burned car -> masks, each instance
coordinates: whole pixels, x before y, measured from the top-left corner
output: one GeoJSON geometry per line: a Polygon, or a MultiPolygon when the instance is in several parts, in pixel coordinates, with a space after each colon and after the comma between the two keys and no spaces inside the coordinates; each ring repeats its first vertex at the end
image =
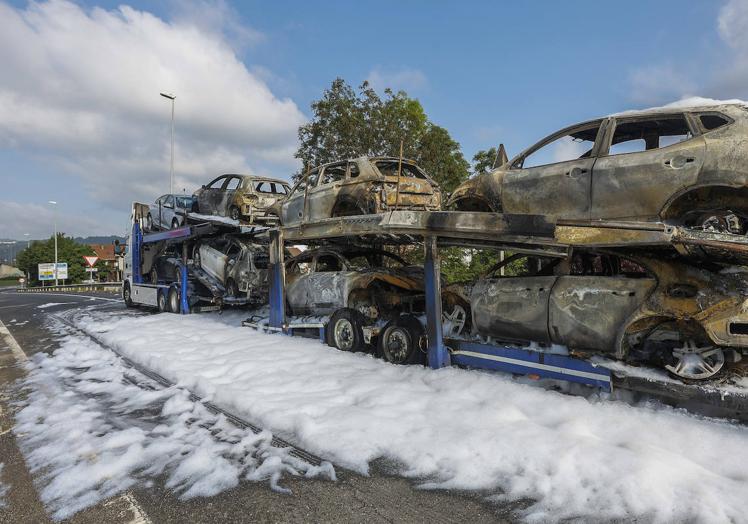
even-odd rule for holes
{"type": "Polygon", "coordinates": [[[193,196],[196,202],[194,210],[201,214],[226,216],[236,220],[252,223],[277,222],[277,215],[271,212],[271,207],[280,199],[287,195],[289,187],[288,183],[284,181],[270,178],[248,175],[232,174],[225,174],[216,178],[196,191],[193,196]]]}
{"type": "Polygon", "coordinates": [[[682,225],[716,231],[743,234],[748,230],[748,108],[739,104],[722,104],[711,106],[685,107],[667,107],[637,112],[629,112],[570,126],[545,138],[494,171],[477,175],[464,182],[453,192],[447,204],[447,208],[465,211],[486,211],[513,214],[542,214],[568,219],[664,220],[682,225]]]}
{"type": "Polygon", "coordinates": [[[435,182],[420,168],[413,161],[390,157],[363,157],[353,160],[330,163],[312,170],[295,185],[288,196],[275,207],[284,226],[293,226],[305,221],[314,221],[327,218],[378,213],[393,209],[416,210],[439,210],[441,206],[441,193],[435,182]]]}
{"type": "Polygon", "coordinates": [[[227,297],[244,299],[253,304],[263,304],[267,302],[269,285],[268,276],[269,258],[267,247],[230,237],[221,237],[203,241],[196,245],[193,252],[193,265],[218,281],[225,289],[227,297]]]}
{"type": "Polygon", "coordinates": [[[472,286],[466,284],[462,288],[470,304],[473,329],[481,336],[508,342],[558,344],[582,355],[599,354],[626,361],[661,366],[680,379],[701,380],[714,378],[726,369],[726,364],[739,361],[748,347],[748,274],[704,269],[682,261],[650,258],[646,255],[626,257],[607,251],[575,251],[567,258],[538,257],[520,254],[514,255],[495,265],[472,286]],[[502,276],[501,267],[522,261],[520,274],[502,276]]]}
{"type": "Polygon", "coordinates": [[[328,325],[327,336],[329,345],[348,351],[363,350],[366,344],[362,327],[415,310],[423,310],[423,272],[421,268],[408,266],[404,260],[391,253],[374,249],[324,247],[302,253],[286,262],[286,296],[288,312],[294,315],[331,315],[328,325]]]}

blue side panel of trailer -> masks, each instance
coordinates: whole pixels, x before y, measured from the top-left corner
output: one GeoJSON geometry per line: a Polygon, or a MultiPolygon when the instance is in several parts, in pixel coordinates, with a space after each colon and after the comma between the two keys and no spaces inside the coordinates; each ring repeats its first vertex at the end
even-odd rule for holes
{"type": "Polygon", "coordinates": [[[532,374],[545,378],[556,379],[583,384],[600,388],[607,391],[612,391],[612,383],[611,374],[608,369],[596,366],[584,360],[562,355],[551,354],[507,346],[496,346],[455,340],[449,342],[453,349],[451,356],[452,363],[472,368],[493,370],[526,375],[532,374]]]}

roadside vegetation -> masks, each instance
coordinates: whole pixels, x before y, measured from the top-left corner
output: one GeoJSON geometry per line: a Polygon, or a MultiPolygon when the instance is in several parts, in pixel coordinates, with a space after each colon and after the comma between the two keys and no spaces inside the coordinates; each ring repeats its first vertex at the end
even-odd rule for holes
{"type": "MultiPolygon", "coordinates": [[[[58,233],[58,262],[68,264],[68,278],[65,282],[72,284],[79,283],[86,277],[84,256],[90,256],[95,254],[90,246],[78,243],[70,237],[66,237],[63,233],[58,233]]],[[[38,278],[38,263],[54,263],[54,237],[50,237],[47,241],[35,241],[26,249],[17,254],[17,267],[22,271],[30,276],[30,286],[42,285],[38,278]]]]}
{"type": "MultiPolygon", "coordinates": [[[[498,153],[497,147],[479,151],[474,155],[472,166],[465,158],[458,143],[451,136],[447,130],[431,121],[420,102],[403,91],[385,89],[382,97],[365,81],[356,90],[341,78],[336,78],[320,98],[311,104],[312,120],[298,129],[300,145],[295,156],[303,162],[303,170],[295,175],[295,181],[305,172],[325,163],[362,156],[399,156],[401,148],[403,157],[417,162],[441,187],[446,202],[449,193],[473,174],[491,171],[498,153]]],[[[447,283],[471,281],[500,260],[499,252],[454,247],[441,250],[442,263],[441,268],[447,283]]],[[[398,250],[398,254],[413,264],[423,264],[423,249],[403,247],[398,250]]],[[[508,267],[506,274],[512,274],[514,267],[508,267]]]]}

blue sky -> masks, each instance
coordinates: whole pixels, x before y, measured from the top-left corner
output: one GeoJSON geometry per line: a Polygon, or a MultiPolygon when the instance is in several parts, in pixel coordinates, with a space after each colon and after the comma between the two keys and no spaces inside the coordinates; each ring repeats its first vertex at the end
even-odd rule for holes
{"type": "Polygon", "coordinates": [[[748,99],[747,41],[742,35],[748,28],[747,0],[724,1],[531,2],[243,2],[234,4],[207,1],[127,2],[135,15],[122,14],[119,2],[41,4],[38,9],[16,1],[3,7],[19,17],[5,22],[31,28],[24,40],[39,38],[39,55],[50,56],[35,69],[27,66],[26,45],[0,51],[0,67],[20,69],[16,77],[28,76],[25,83],[0,79],[0,109],[3,90],[28,98],[26,106],[35,107],[35,100],[44,100],[45,110],[66,112],[77,107],[68,124],[50,131],[33,120],[46,118],[32,113],[0,125],[0,199],[16,212],[0,216],[0,235],[21,238],[25,228],[41,235],[49,218],[46,200],[57,199],[63,229],[76,234],[122,233],[132,198],[155,197],[168,189],[168,108],[158,100],[147,99],[141,116],[136,100],[114,93],[111,101],[89,86],[106,85],[109,76],[124,75],[117,85],[134,80],[132,91],[152,73],[157,79],[148,93],[177,85],[177,171],[187,191],[219,172],[242,168],[287,178],[294,170],[295,127],[310,115],[309,105],[339,75],[355,86],[367,78],[377,87],[401,88],[420,100],[431,120],[447,128],[470,160],[476,151],[504,142],[511,156],[553,130],[578,121],[630,108],[658,105],[689,95],[748,99]],[[239,63],[230,71],[204,64],[201,51],[212,38],[224,47],[212,60],[239,63]],[[91,107],[65,90],[67,73],[74,91],[90,89],[86,99],[99,100],[91,107]],[[160,46],[156,57],[163,59],[161,70],[147,71],[140,65],[154,62],[147,46],[160,46]],[[103,62],[87,49],[98,48],[105,54],[120,42],[124,48],[103,62]],[[61,38],[53,28],[58,17],[67,20],[72,35],[61,38]],[[144,50],[125,41],[144,32],[144,50]],[[46,88],[33,99],[34,79],[46,88]],[[98,23],[107,28],[100,35],[91,29],[98,23]],[[136,28],[119,40],[111,35],[136,28]],[[259,104],[275,108],[254,114],[259,104]],[[179,95],[198,90],[202,98],[179,95]],[[180,48],[177,44],[197,36],[201,37],[180,48]],[[59,106],[48,102],[60,94],[59,106]],[[269,91],[257,100],[252,93],[269,91]]]}

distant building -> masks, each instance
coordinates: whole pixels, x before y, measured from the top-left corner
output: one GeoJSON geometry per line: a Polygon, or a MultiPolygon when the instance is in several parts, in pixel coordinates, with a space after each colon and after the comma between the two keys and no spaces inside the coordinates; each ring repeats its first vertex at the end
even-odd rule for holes
{"type": "Polygon", "coordinates": [[[115,254],[115,244],[90,244],[90,247],[94,250],[95,254],[99,259],[94,266],[99,270],[95,279],[101,281],[113,282],[119,280],[117,257],[115,254]]]}

